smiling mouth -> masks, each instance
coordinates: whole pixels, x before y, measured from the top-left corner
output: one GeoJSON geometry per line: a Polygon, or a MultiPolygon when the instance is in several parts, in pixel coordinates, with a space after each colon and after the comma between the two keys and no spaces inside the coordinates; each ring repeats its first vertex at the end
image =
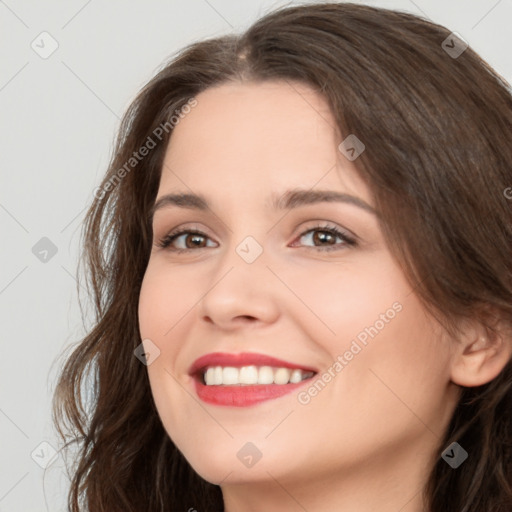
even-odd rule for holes
{"type": "Polygon", "coordinates": [[[276,399],[297,391],[318,373],[318,369],[295,362],[291,362],[264,354],[250,352],[236,353],[215,352],[199,357],[191,366],[188,373],[193,379],[196,394],[203,402],[218,406],[243,407],[255,405],[267,401],[276,399]]]}
{"type": "Polygon", "coordinates": [[[203,369],[199,372],[198,377],[203,385],[208,386],[242,386],[273,385],[280,385],[297,384],[314,376],[316,372],[304,370],[299,368],[295,369],[280,367],[248,365],[240,367],[226,366],[211,366],[203,369]]]}

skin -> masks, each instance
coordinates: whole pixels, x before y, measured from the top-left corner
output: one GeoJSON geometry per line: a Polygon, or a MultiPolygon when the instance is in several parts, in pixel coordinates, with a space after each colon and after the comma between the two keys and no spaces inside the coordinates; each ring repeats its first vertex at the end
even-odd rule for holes
{"type": "MultiPolygon", "coordinates": [[[[438,443],[452,416],[462,385],[479,385],[495,378],[511,355],[510,343],[489,340],[478,322],[466,322],[459,341],[451,340],[425,310],[384,242],[377,215],[350,203],[324,202],[284,211],[270,209],[269,196],[294,188],[332,190],[351,194],[372,205],[371,191],[358,176],[355,165],[337,150],[341,138],[325,100],[305,85],[280,82],[222,84],[197,95],[198,105],[176,126],[166,153],[157,200],[166,194],[179,192],[204,194],[211,208],[205,211],[169,205],[156,211],[154,218],[154,244],[140,294],[139,315],[141,337],[157,346],[161,354],[147,367],[153,396],[165,430],[201,477],[221,486],[227,512],[274,511],[363,512],[418,512],[424,510],[420,493],[432,464],[439,455],[438,443]],[[320,375],[331,370],[331,381],[306,404],[300,403],[296,392],[249,407],[236,408],[206,404],[198,400],[188,369],[199,356],[216,351],[261,353],[319,369],[320,375]],[[333,364],[349,349],[356,336],[375,322],[397,302],[402,308],[333,378],[333,364]],[[198,249],[189,241],[189,252],[178,253],[158,247],[158,242],[178,226],[205,232],[198,249]],[[357,236],[357,246],[349,246],[338,238],[317,241],[310,230],[326,223],[357,236]],[[264,251],[253,263],[246,263],[235,250],[248,235],[254,238],[264,251]],[[248,441],[257,446],[263,457],[249,469],[236,456],[248,441]],[[335,250],[321,250],[335,243],[335,250]]],[[[176,240],[173,246],[184,249],[187,236],[176,240]]]]}

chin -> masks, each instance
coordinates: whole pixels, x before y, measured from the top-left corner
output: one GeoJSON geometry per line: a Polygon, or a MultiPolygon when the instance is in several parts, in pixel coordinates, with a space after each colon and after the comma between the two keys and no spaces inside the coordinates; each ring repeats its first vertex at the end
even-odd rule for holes
{"type": "Polygon", "coordinates": [[[266,480],[270,478],[267,471],[273,474],[273,468],[268,466],[261,458],[254,466],[250,467],[245,466],[236,456],[236,452],[232,455],[226,455],[226,453],[211,453],[206,454],[199,454],[193,457],[186,457],[189,463],[197,474],[202,478],[208,482],[216,485],[255,482],[266,480]]]}
{"type": "Polygon", "coordinates": [[[287,470],[283,465],[283,461],[289,460],[289,457],[284,455],[282,446],[275,447],[271,444],[264,447],[257,440],[253,443],[237,437],[236,439],[226,438],[224,442],[213,442],[211,438],[200,441],[192,447],[188,442],[183,445],[175,442],[178,448],[196,473],[205,480],[213,484],[218,485],[225,482],[230,484],[262,481],[270,479],[269,473],[276,476],[285,474],[287,470]],[[207,445],[198,449],[198,443],[207,445]]]}

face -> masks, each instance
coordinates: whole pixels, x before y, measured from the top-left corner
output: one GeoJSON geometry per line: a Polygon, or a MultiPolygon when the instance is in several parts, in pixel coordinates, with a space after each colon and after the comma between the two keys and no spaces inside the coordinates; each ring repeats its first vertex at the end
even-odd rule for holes
{"type": "Polygon", "coordinates": [[[156,406],[167,433],[193,467],[205,480],[223,485],[270,480],[269,473],[282,483],[321,480],[399,465],[412,453],[416,460],[429,454],[451,415],[456,400],[449,382],[449,347],[419,301],[384,243],[377,213],[372,210],[372,193],[359,177],[354,163],[337,148],[343,139],[336,133],[334,120],[324,99],[305,85],[271,82],[221,85],[198,94],[196,107],[176,126],[166,153],[153,220],[154,244],[140,294],[139,312],[140,332],[147,351],[157,355],[147,369],[156,406]],[[181,196],[180,202],[165,195],[195,194],[207,203],[181,196]],[[210,385],[203,385],[202,371],[209,369],[210,385]]]}

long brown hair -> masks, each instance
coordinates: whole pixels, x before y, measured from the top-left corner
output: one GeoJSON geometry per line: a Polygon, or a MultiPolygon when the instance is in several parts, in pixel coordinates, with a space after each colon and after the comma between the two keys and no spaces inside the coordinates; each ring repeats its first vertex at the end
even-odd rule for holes
{"type": "MultiPolygon", "coordinates": [[[[64,440],[79,449],[72,470],[69,504],[71,511],[88,510],[92,512],[223,511],[221,488],[200,478],[169,439],[154,407],[145,366],[132,353],[141,342],[138,326],[138,298],[152,243],[150,211],[156,197],[165,150],[173,129],[169,121],[203,90],[228,81],[282,80],[307,84],[327,99],[343,138],[354,133],[367,147],[354,163],[371,190],[387,244],[427,309],[444,320],[448,328],[464,317],[482,318],[492,333],[491,311],[509,327],[512,321],[512,203],[504,192],[512,185],[512,99],[508,84],[469,47],[458,56],[446,51],[462,41],[447,39],[451,31],[410,14],[347,3],[324,3],[280,9],[255,22],[245,33],[206,40],[186,47],[143,88],[123,118],[111,163],[87,214],[83,235],[87,280],[95,307],[95,324],[67,358],[54,397],[54,419],[64,440]],[[148,136],[157,144],[145,157],[127,165],[134,153],[149,142],[148,136]],[[87,404],[83,395],[86,385],[94,393],[87,404]]],[[[431,512],[511,512],[512,500],[512,366],[510,362],[492,382],[476,388],[464,388],[450,425],[439,445],[439,452],[456,440],[471,456],[455,471],[437,455],[423,496],[431,512]]]]}

